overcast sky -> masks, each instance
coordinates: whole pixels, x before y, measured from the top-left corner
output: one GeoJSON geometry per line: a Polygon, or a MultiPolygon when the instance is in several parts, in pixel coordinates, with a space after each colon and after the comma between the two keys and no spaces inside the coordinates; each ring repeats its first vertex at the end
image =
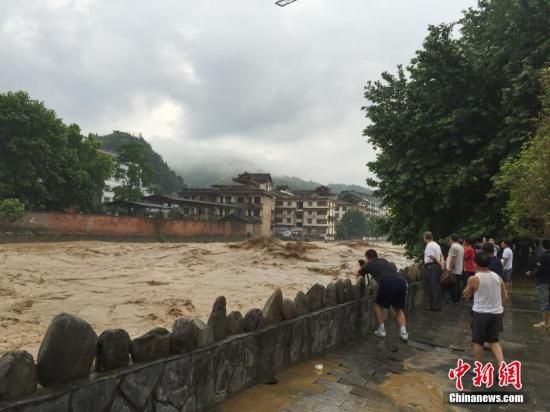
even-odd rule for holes
{"type": "Polygon", "coordinates": [[[201,166],[268,171],[276,175],[292,175],[325,183],[347,183],[364,184],[369,172],[364,164],[375,156],[362,134],[366,121],[360,107],[364,104],[363,87],[368,80],[377,80],[383,70],[394,71],[397,64],[407,63],[421,45],[428,25],[458,20],[463,9],[476,5],[474,0],[300,0],[282,9],[271,0],[0,0],[0,91],[26,89],[32,97],[43,101],[68,123],[78,123],[85,133],[108,133],[114,129],[142,134],[173,168],[185,171],[201,166]]]}

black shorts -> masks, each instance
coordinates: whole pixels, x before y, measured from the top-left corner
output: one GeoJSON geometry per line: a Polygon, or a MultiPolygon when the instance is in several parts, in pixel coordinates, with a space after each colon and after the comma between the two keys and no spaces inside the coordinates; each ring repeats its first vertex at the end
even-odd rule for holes
{"type": "Polygon", "coordinates": [[[482,345],[486,342],[489,343],[495,343],[499,341],[499,334],[502,330],[502,314],[479,313],[472,311],[471,318],[472,342],[482,345]]]}
{"type": "Polygon", "coordinates": [[[407,285],[404,279],[397,277],[388,277],[383,279],[379,285],[376,300],[376,304],[377,304],[387,309],[391,306],[395,309],[404,309],[405,307],[407,285]]]}

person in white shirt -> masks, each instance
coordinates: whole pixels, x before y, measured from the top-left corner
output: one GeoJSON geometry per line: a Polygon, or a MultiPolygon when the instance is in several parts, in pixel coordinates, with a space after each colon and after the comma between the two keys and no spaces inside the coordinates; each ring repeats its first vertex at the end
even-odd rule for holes
{"type": "Polygon", "coordinates": [[[503,274],[502,277],[508,294],[510,294],[511,290],[512,277],[513,259],[513,252],[510,246],[510,242],[504,239],[501,244],[503,250],[502,257],[503,274]]]}
{"type": "Polygon", "coordinates": [[[493,244],[494,248],[494,255],[495,257],[498,256],[499,250],[500,249],[493,238],[490,238],[488,242],[492,244],[493,244]]]}
{"type": "Polygon", "coordinates": [[[459,242],[460,236],[454,232],[450,237],[451,246],[447,257],[446,266],[450,273],[454,275],[455,283],[446,288],[449,292],[452,303],[458,303],[460,300],[460,295],[463,285],[462,280],[463,270],[464,250],[463,246],[459,242]]]}
{"type": "Polygon", "coordinates": [[[488,269],[492,257],[486,252],[478,252],[475,257],[476,269],[476,274],[468,279],[467,285],[463,293],[464,297],[469,300],[473,295],[472,319],[471,323],[473,347],[475,359],[481,363],[483,360],[483,347],[485,343],[488,343],[499,365],[504,361],[503,356],[502,349],[499,343],[499,335],[502,329],[503,302],[507,301],[507,293],[503,281],[500,276],[488,269]]]}
{"type": "Polygon", "coordinates": [[[441,273],[441,268],[443,265],[443,257],[440,246],[433,239],[433,234],[427,230],[423,236],[426,246],[424,254],[424,264],[426,276],[425,284],[429,302],[429,306],[426,310],[437,311],[441,311],[442,307],[442,293],[440,281],[441,273]]]}

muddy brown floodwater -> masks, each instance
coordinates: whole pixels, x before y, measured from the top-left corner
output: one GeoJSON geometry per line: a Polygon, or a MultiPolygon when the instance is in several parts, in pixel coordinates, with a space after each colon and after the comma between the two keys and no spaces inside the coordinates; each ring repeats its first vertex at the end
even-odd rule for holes
{"type": "Polygon", "coordinates": [[[285,295],[293,298],[298,291],[305,291],[315,283],[327,284],[337,278],[354,278],[353,269],[367,247],[373,247],[400,268],[408,264],[401,247],[381,242],[368,246],[362,242],[322,242],[292,243],[260,239],[242,243],[130,243],[89,241],[0,244],[0,355],[8,350],[25,349],[36,355],[42,337],[51,319],[60,312],[75,314],[91,323],[98,334],[109,328],[124,328],[134,337],[160,325],[169,329],[177,317],[189,318],[198,317],[206,320],[216,297],[223,294],[226,298],[228,311],[238,310],[244,313],[250,308],[261,307],[275,288],[280,287],[285,295]]]}

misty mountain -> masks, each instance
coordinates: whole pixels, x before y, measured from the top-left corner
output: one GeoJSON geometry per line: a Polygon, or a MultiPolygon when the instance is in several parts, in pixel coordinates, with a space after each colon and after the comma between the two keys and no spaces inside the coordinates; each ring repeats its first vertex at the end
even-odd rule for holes
{"type": "MultiPolygon", "coordinates": [[[[281,176],[273,176],[275,186],[288,186],[292,190],[312,190],[322,185],[321,183],[313,181],[306,181],[297,177],[281,176]]],[[[344,184],[332,183],[327,185],[334,193],[339,193],[343,191],[355,191],[369,195],[372,194],[372,190],[358,185],[352,185],[344,184]]]]}
{"type": "MultiPolygon", "coordinates": [[[[230,162],[229,167],[209,168],[198,168],[182,173],[185,177],[186,184],[191,187],[206,187],[216,184],[233,184],[232,178],[245,171],[252,172],[266,172],[256,168],[251,168],[243,167],[242,162],[230,162]]],[[[272,176],[275,186],[288,186],[290,190],[312,190],[322,185],[321,183],[309,180],[304,180],[298,177],[290,176],[272,176]]],[[[328,186],[335,193],[352,190],[370,195],[372,190],[358,185],[336,184],[329,184],[328,186]]]]}
{"type": "MultiPolygon", "coordinates": [[[[108,135],[95,137],[102,143],[102,150],[116,152],[119,146],[128,142],[136,142],[144,145],[147,156],[154,170],[154,184],[160,189],[160,193],[169,194],[176,192],[185,185],[189,187],[207,187],[218,184],[234,184],[232,179],[245,171],[252,172],[267,172],[257,166],[252,162],[228,157],[222,162],[195,164],[190,163],[183,165],[172,165],[173,170],[142,136],[138,137],[125,132],[115,131],[108,135]]],[[[290,190],[312,190],[322,185],[321,183],[292,176],[273,176],[274,186],[288,186],[290,190]]],[[[338,184],[329,184],[328,186],[335,193],[352,190],[367,194],[373,193],[368,188],[356,185],[338,184]]]]}

